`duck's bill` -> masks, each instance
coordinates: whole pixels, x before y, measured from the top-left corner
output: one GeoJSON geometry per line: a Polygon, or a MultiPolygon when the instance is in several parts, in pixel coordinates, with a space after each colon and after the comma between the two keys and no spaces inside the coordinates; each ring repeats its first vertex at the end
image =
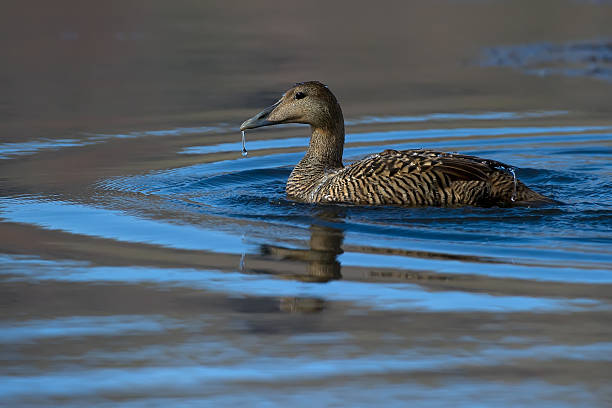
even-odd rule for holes
{"type": "Polygon", "coordinates": [[[240,129],[242,131],[248,129],[252,129],[265,126],[273,125],[279,123],[279,122],[272,121],[268,120],[268,117],[275,108],[279,105],[280,101],[266,108],[262,111],[241,124],[240,129]]]}

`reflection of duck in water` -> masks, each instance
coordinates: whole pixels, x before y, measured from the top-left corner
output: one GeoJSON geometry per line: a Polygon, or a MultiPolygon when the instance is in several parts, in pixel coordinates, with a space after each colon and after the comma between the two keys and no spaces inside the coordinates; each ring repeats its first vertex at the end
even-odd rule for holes
{"type": "Polygon", "coordinates": [[[297,84],[286,92],[279,101],[241,124],[241,130],[285,123],[301,123],[311,125],[312,133],[308,149],[304,157],[293,170],[286,185],[286,191],[289,197],[301,201],[316,203],[331,202],[370,205],[436,206],[472,205],[479,206],[507,206],[549,202],[553,201],[533,191],[516,179],[503,163],[471,156],[426,150],[386,150],[344,167],[342,161],[344,142],[344,122],[341,109],[335,97],[325,85],[314,81],[297,84]]]}
{"type": "MultiPolygon", "coordinates": [[[[286,278],[307,282],[316,282],[323,283],[342,278],[340,262],[336,258],[343,253],[342,246],[344,238],[344,232],[339,229],[323,225],[314,224],[310,225],[310,237],[308,249],[299,249],[270,245],[261,245],[261,255],[280,258],[286,261],[296,261],[300,263],[306,263],[307,267],[306,274],[294,273],[280,275],[286,278]]],[[[326,302],[322,299],[314,297],[283,297],[280,301],[280,309],[286,312],[313,313],[321,312],[325,307],[326,302]]],[[[318,218],[334,221],[337,217],[337,213],[318,213],[318,218]]]]}
{"type": "Polygon", "coordinates": [[[270,245],[262,245],[261,249],[262,255],[271,255],[286,260],[303,262],[307,263],[307,275],[296,274],[290,276],[294,279],[311,282],[326,282],[335,279],[341,279],[340,264],[337,260],[337,256],[343,252],[341,248],[344,236],[342,231],[329,227],[317,225],[312,225],[310,228],[311,236],[308,249],[293,249],[270,245]]]}

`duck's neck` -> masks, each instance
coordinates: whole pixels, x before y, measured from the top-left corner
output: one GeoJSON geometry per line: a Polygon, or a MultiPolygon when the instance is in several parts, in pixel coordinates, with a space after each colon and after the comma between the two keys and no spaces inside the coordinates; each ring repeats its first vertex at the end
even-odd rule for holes
{"type": "Polygon", "coordinates": [[[317,166],[321,166],[325,169],[334,169],[342,167],[342,159],[345,135],[343,120],[333,126],[325,128],[319,128],[313,127],[308,149],[304,157],[299,164],[309,164],[317,166]]]}
{"type": "Polygon", "coordinates": [[[322,182],[327,175],[343,167],[342,160],[344,141],[344,122],[340,112],[340,118],[333,126],[323,127],[312,127],[312,133],[308,149],[305,155],[292,172],[287,183],[286,190],[289,196],[308,201],[311,194],[322,182]]]}

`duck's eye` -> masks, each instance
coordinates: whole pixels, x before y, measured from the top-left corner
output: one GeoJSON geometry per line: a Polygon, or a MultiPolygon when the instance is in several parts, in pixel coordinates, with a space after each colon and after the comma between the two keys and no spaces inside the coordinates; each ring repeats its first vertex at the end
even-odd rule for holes
{"type": "Polygon", "coordinates": [[[302,98],[306,97],[306,94],[302,92],[296,92],[295,97],[296,100],[302,99],[302,98]]]}

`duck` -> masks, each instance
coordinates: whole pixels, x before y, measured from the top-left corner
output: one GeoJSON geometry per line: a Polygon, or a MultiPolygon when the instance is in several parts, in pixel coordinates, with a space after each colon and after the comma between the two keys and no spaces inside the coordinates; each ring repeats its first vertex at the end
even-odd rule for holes
{"type": "Polygon", "coordinates": [[[314,204],[344,204],[378,206],[413,206],[452,207],[456,206],[499,207],[527,206],[555,202],[532,190],[516,178],[513,167],[497,161],[474,156],[426,149],[396,150],[388,149],[344,166],[343,161],[345,130],[343,114],[337,99],[327,86],[318,81],[298,82],[284,93],[278,101],[242,123],[241,131],[267,126],[294,123],[311,125],[311,135],[305,155],[293,169],[286,183],[286,194],[289,199],[314,204]]]}

